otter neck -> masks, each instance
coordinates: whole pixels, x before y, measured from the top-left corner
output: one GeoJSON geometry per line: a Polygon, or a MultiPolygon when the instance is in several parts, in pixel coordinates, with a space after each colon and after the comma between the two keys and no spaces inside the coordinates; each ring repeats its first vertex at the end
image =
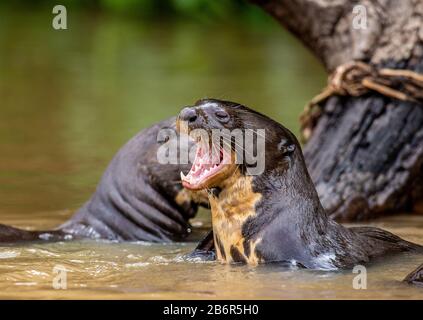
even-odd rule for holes
{"type": "Polygon", "coordinates": [[[306,225],[311,232],[316,228],[320,230],[322,225],[329,219],[321,204],[316,190],[302,159],[301,158],[290,162],[288,168],[282,169],[279,168],[271,171],[265,171],[262,175],[255,177],[254,184],[256,189],[262,193],[266,200],[266,205],[260,205],[256,208],[257,214],[264,215],[272,214],[274,219],[277,217],[281,219],[286,218],[283,225],[291,229],[295,226],[301,226],[306,225]]]}
{"type": "Polygon", "coordinates": [[[316,191],[303,161],[291,161],[287,169],[277,169],[273,171],[266,171],[262,175],[255,177],[254,184],[256,189],[262,193],[263,199],[256,207],[256,219],[247,222],[243,230],[253,230],[243,236],[248,239],[255,239],[257,232],[261,233],[260,239],[263,245],[259,244],[257,249],[265,261],[287,261],[294,260],[304,265],[308,264],[307,252],[314,251],[325,252],[325,241],[336,243],[340,241],[339,236],[343,232],[339,232],[342,227],[332,223],[321,205],[316,191]],[[269,247],[270,243],[273,250],[267,251],[263,248],[269,247]],[[283,239],[283,241],[275,241],[275,239],[283,239]]]}
{"type": "Polygon", "coordinates": [[[288,243],[292,241],[292,247],[301,247],[306,248],[309,242],[317,241],[323,232],[327,235],[327,228],[328,218],[320,203],[317,193],[304,165],[291,163],[287,170],[278,169],[265,171],[261,176],[246,176],[237,171],[221,185],[221,191],[217,194],[208,194],[212,213],[212,222],[218,260],[225,262],[240,262],[255,264],[266,261],[268,257],[259,250],[260,242],[267,241],[268,234],[273,233],[286,236],[284,246],[289,247],[288,243]],[[267,229],[268,225],[272,228],[271,233],[267,229]],[[277,219],[279,223],[270,223],[277,219]]]}
{"type": "Polygon", "coordinates": [[[222,262],[247,262],[251,264],[258,264],[259,258],[254,254],[249,254],[246,250],[246,245],[242,230],[243,226],[248,219],[253,217],[257,214],[255,208],[257,203],[261,200],[262,195],[253,191],[253,177],[242,175],[237,169],[233,175],[224,181],[220,187],[221,191],[217,194],[209,194],[209,201],[211,206],[212,218],[212,223],[217,256],[218,260],[222,262]]]}

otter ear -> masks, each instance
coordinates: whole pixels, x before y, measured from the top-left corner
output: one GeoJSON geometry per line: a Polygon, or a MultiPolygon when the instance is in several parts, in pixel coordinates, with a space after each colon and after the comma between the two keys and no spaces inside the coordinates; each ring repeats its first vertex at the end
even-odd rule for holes
{"type": "Polygon", "coordinates": [[[282,139],[280,143],[278,144],[278,148],[281,152],[283,154],[290,154],[295,151],[296,147],[295,143],[291,143],[291,142],[285,139],[282,139]]]}

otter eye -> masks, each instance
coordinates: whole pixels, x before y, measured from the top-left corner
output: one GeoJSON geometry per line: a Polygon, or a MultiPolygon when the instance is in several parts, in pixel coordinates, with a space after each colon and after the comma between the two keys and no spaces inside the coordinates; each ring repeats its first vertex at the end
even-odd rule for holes
{"type": "Polygon", "coordinates": [[[229,119],[229,114],[226,112],[222,110],[220,110],[215,112],[216,117],[221,121],[228,121],[229,119]]]}
{"type": "Polygon", "coordinates": [[[296,148],[295,144],[291,143],[290,144],[287,140],[283,139],[279,144],[278,147],[282,154],[292,153],[296,148]]]}

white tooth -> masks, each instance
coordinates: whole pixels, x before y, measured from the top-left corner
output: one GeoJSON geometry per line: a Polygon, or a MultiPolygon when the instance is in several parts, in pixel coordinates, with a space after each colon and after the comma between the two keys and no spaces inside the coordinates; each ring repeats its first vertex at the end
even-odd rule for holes
{"type": "Polygon", "coordinates": [[[182,171],[180,173],[181,180],[186,180],[186,176],[184,175],[182,171]]]}

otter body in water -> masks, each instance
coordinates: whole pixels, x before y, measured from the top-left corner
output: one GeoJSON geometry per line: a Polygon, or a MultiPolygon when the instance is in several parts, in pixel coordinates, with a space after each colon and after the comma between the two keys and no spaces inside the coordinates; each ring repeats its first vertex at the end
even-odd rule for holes
{"type": "Polygon", "coordinates": [[[232,130],[236,129],[257,131],[264,128],[265,136],[265,162],[264,171],[257,175],[248,175],[248,166],[245,162],[237,163],[236,144],[231,137],[229,153],[220,143],[205,144],[201,138],[197,143],[197,154],[191,169],[187,176],[182,175],[184,188],[195,190],[207,189],[212,212],[213,237],[209,236],[200,246],[211,248],[210,242],[214,241],[218,261],[227,262],[242,262],[252,264],[271,262],[286,262],[314,269],[327,269],[350,268],[357,264],[365,263],[373,258],[397,252],[421,249],[422,247],[404,240],[393,234],[381,229],[372,227],[357,227],[347,228],[330,219],[323,209],[314,186],[307,171],[299,143],[291,132],[278,123],[261,114],[236,103],[211,99],[198,101],[194,106],[183,109],[178,118],[178,129],[190,133],[196,129],[205,129],[212,141],[212,130],[232,130]],[[209,160],[219,158],[218,164],[209,160]]]}
{"type": "Polygon", "coordinates": [[[423,287],[423,264],[421,264],[421,265],[409,274],[408,274],[404,280],[406,282],[410,284],[412,284],[423,287]]]}
{"type": "Polygon", "coordinates": [[[189,219],[193,217],[197,211],[197,203],[201,203],[201,197],[194,199],[192,194],[183,188],[180,182],[179,171],[189,169],[189,165],[160,164],[157,159],[157,149],[166,141],[158,141],[158,134],[161,129],[175,129],[175,118],[170,118],[140,132],[122,147],[110,163],[91,199],[68,221],[55,230],[41,231],[27,231],[4,225],[0,225],[0,242],[9,242],[43,240],[56,240],[86,238],[117,240],[139,240],[157,242],[180,240],[186,237],[190,231],[189,219]]]}

